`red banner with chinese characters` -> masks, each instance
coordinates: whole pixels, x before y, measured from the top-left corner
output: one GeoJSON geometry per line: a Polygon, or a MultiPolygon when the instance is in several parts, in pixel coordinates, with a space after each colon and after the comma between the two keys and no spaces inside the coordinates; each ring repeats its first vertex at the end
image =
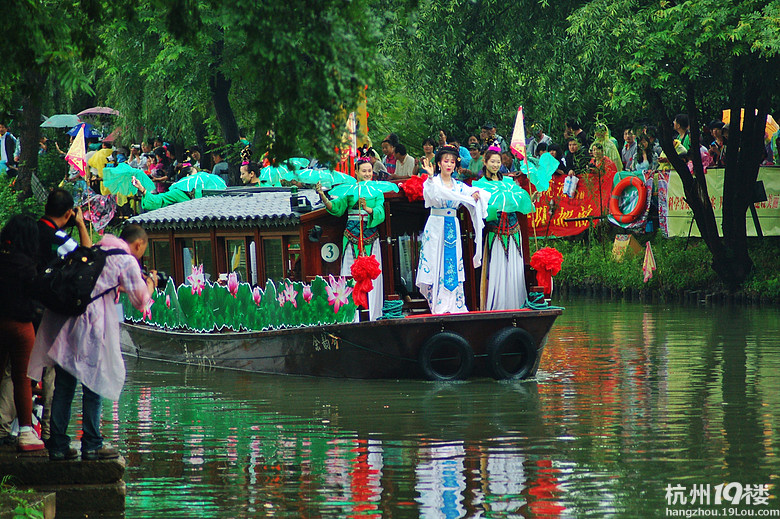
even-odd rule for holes
{"type": "Polygon", "coordinates": [[[573,199],[562,193],[566,175],[554,175],[550,182],[550,186],[535,203],[537,213],[528,215],[530,226],[535,227],[537,236],[554,236],[558,237],[573,236],[584,232],[589,226],[597,224],[601,221],[597,217],[608,214],[609,201],[613,187],[614,174],[608,173],[600,177],[595,174],[582,174],[580,178],[575,195],[573,199]],[[588,220],[572,221],[567,222],[566,219],[595,217],[593,221],[588,220]]]}

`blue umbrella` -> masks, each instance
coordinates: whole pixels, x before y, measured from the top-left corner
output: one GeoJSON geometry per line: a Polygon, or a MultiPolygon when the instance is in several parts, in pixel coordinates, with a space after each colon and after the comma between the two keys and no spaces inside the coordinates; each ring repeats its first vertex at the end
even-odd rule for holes
{"type": "Polygon", "coordinates": [[[84,128],[84,135],[85,139],[96,138],[102,137],[100,133],[96,132],[90,124],[86,123],[80,123],[75,126],[68,131],[67,134],[74,137],[78,134],[79,129],[83,126],[84,128]]]}

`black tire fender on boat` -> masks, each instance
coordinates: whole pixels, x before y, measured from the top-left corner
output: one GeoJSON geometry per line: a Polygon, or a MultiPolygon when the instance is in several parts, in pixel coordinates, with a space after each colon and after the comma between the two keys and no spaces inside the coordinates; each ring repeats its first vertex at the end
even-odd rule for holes
{"type": "Polygon", "coordinates": [[[487,368],[492,377],[498,380],[509,379],[523,379],[530,373],[536,361],[537,353],[535,342],[532,336],[525,330],[513,327],[509,327],[499,331],[488,341],[486,349],[487,355],[487,368]]]}
{"type": "Polygon", "coordinates": [[[474,365],[474,353],[468,342],[461,336],[452,332],[439,332],[428,339],[422,347],[419,353],[419,361],[426,379],[439,381],[456,380],[465,380],[471,375],[474,365]]]}

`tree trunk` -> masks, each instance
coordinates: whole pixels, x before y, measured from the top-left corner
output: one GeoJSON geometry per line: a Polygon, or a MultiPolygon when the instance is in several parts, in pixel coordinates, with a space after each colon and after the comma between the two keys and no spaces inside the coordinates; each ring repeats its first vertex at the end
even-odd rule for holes
{"type": "Polygon", "coordinates": [[[219,68],[223,64],[222,55],[224,46],[224,42],[221,38],[214,42],[212,49],[213,61],[210,67],[209,87],[211,94],[217,119],[220,125],[226,144],[232,144],[238,142],[240,137],[237,123],[229,98],[232,81],[226,77],[219,68]]]}
{"type": "MultiPolygon", "coordinates": [[[[689,152],[693,162],[695,177],[690,171],[686,163],[676,152],[670,118],[665,110],[659,93],[654,92],[651,98],[662,116],[662,148],[682,181],[687,203],[690,207],[701,235],[713,257],[712,267],[722,282],[733,292],[746,280],[754,264],[748,254],[746,228],[746,212],[752,200],[753,187],[757,178],[760,153],[757,153],[756,143],[763,144],[763,128],[766,117],[766,110],[760,124],[754,121],[761,118],[761,114],[755,115],[757,93],[743,83],[745,67],[737,63],[732,81],[730,134],[727,149],[727,161],[724,176],[722,220],[723,238],[721,238],[707,186],[700,153],[699,119],[693,84],[686,85],[686,107],[690,121],[691,148],[689,152]],[[744,105],[751,115],[750,128],[761,127],[761,135],[757,136],[754,129],[748,134],[739,131],[741,109],[744,105]],[[752,103],[746,99],[753,99],[752,103]]],[[[749,128],[746,120],[745,128],[749,128]]]]}
{"type": "Polygon", "coordinates": [[[200,168],[211,171],[213,165],[206,139],[207,130],[201,114],[199,111],[193,111],[192,116],[192,122],[200,155],[200,168]]]}
{"type": "Polygon", "coordinates": [[[19,142],[21,149],[17,178],[14,185],[20,201],[32,195],[31,182],[32,174],[38,169],[38,154],[40,137],[41,109],[39,92],[43,90],[45,78],[37,69],[29,69],[25,74],[23,105],[23,109],[19,133],[19,142]]]}
{"type": "Polygon", "coordinates": [[[762,157],[764,131],[767,115],[768,99],[764,93],[770,91],[759,81],[765,77],[762,73],[768,64],[757,59],[747,57],[739,58],[732,79],[732,89],[729,102],[731,113],[729,139],[727,145],[723,195],[723,236],[726,253],[726,258],[714,258],[714,268],[730,288],[736,288],[744,282],[752,269],[753,263],[748,253],[747,242],[746,214],[753,201],[754,190],[762,157]],[[744,121],[740,114],[744,107],[744,121]]]}

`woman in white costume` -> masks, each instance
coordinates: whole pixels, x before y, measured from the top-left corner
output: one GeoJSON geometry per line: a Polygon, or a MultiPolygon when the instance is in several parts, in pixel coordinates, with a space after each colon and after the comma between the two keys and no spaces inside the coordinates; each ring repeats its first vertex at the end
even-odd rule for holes
{"type": "Polygon", "coordinates": [[[460,228],[457,211],[461,205],[469,211],[475,231],[476,245],[473,263],[475,269],[481,265],[483,220],[486,216],[486,200],[490,197],[487,193],[454,179],[452,175],[457,166],[458,150],[446,144],[438,149],[435,158],[435,169],[426,158],[422,166],[429,176],[423,186],[424,205],[432,210],[423,231],[416,283],[417,287],[427,300],[432,314],[468,312],[463,285],[465,278],[460,228]]]}

